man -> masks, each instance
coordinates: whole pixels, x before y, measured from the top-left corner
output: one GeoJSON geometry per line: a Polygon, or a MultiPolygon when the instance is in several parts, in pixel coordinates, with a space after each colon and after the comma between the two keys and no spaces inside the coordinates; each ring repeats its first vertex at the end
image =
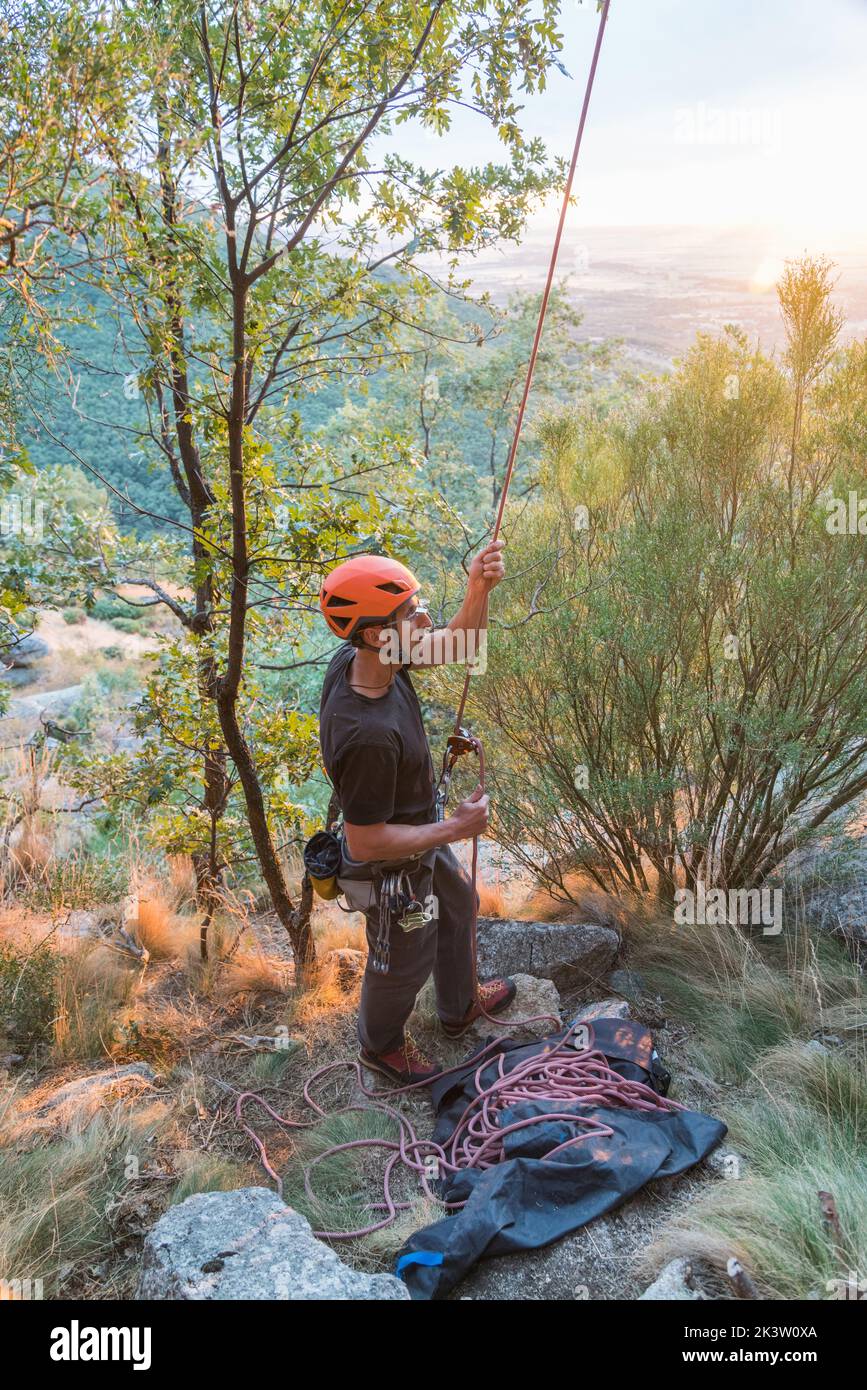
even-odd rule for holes
{"type": "MultiPolygon", "coordinates": [[[[397,560],[370,555],[354,557],[330,572],[322,586],[319,603],[330,629],[344,640],[327,668],[320,705],[320,745],[324,767],[336,791],[344,822],[344,854],[338,879],[351,905],[364,909],[369,950],[358,1019],[359,1057],[364,1065],[402,1084],[428,1080],[440,1072],[406,1037],[403,1030],[422,985],[433,971],[438,1015],[445,1034],[458,1038],[482,1012],[473,996],[473,967],[470,931],[473,895],[472,882],[449,846],[484,832],[488,822],[488,798],[479,786],[442,821],[437,820],[434,766],[416,694],[406,666],[425,667],[478,656],[484,637],[488,594],[505,576],[500,539],[486,546],[471,562],[464,601],[444,629],[434,630],[414,575],[397,560]],[[382,872],[404,865],[416,913],[390,911],[395,901],[383,888],[382,872]]],[[[478,986],[487,1014],[505,1009],[516,993],[511,979],[493,979],[478,986]]]]}

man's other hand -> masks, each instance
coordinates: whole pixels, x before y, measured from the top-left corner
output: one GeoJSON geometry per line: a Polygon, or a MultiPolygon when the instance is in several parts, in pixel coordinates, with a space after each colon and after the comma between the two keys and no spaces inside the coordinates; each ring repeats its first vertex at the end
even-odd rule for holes
{"type": "Polygon", "coordinates": [[[476,787],[470,797],[460,802],[452,814],[447,819],[446,824],[458,832],[451,837],[456,840],[468,839],[484,833],[487,827],[489,818],[489,796],[483,791],[480,783],[476,787]]]}

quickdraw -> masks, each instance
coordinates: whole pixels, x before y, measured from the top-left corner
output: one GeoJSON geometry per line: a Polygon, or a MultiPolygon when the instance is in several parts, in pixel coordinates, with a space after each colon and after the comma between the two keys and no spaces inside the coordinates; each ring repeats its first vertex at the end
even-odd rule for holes
{"type": "Polygon", "coordinates": [[[377,935],[371,957],[371,968],[382,975],[388,973],[390,962],[390,943],[391,931],[395,926],[407,932],[423,928],[433,920],[433,914],[416,896],[406,868],[383,873],[378,893],[379,918],[377,935]]]}

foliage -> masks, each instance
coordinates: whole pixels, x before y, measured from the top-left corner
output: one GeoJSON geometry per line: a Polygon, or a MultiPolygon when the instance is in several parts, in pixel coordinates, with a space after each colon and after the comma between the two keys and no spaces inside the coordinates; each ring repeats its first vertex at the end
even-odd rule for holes
{"type": "Polygon", "coordinates": [[[58,995],[57,990],[58,960],[48,945],[42,944],[31,950],[19,948],[9,942],[0,942],[0,1019],[4,1032],[16,1042],[29,1043],[46,1035],[50,1030],[57,1011],[58,995]]]}
{"type": "MultiPolygon", "coordinates": [[[[205,903],[231,861],[255,851],[282,922],[298,931],[274,845],[298,828],[302,813],[291,788],[308,777],[315,757],[315,726],[298,709],[268,705],[250,660],[293,651],[303,641],[323,568],[354,549],[372,545],[404,554],[415,538],[413,509],[422,506],[410,443],[387,423],[366,434],[360,451],[312,439],[292,403],[328,383],[348,383],[407,359],[426,332],[427,307],[442,293],[418,259],[434,251],[449,257],[446,292],[466,298],[458,260],[502,238],[518,239],[528,212],[564,175],[520,129],[518,93],[540,90],[560,45],[555,2],[434,5],[422,13],[404,0],[348,8],[325,0],[291,15],[278,6],[167,0],[157,8],[73,4],[59,30],[73,47],[86,20],[90,71],[107,73],[76,117],[75,151],[98,147],[99,232],[87,237],[70,225],[55,264],[76,325],[111,320],[120,351],[105,374],[106,406],[99,411],[99,440],[117,430],[127,440],[138,471],[159,469],[176,490],[177,508],[161,514],[121,495],[159,528],[151,540],[107,536],[94,553],[102,596],[129,585],[172,612],[183,632],[167,641],[145,693],[138,731],[145,742],[125,768],[107,766],[104,791],[133,786],[160,809],[162,836],[175,849],[185,835],[205,903]],[[433,170],[399,156],[388,142],[399,126],[411,121],[445,137],[457,103],[468,105],[497,132],[504,159],[480,167],[451,163],[433,170]],[[240,785],[251,843],[241,844],[232,809],[240,785]]],[[[121,492],[99,467],[100,445],[86,457],[65,441],[37,402],[35,425],[112,491],[121,492]]],[[[58,369],[74,398],[79,390],[69,353],[58,369]]]]}
{"type": "MultiPolygon", "coordinates": [[[[863,433],[867,395],[867,343],[832,353],[826,335],[811,339],[821,364],[791,335],[785,361],[774,361],[731,328],[718,338],[701,335],[676,372],[629,411],[601,422],[588,414],[560,413],[545,425],[544,499],[524,516],[512,543],[512,563],[518,573],[489,644],[489,679],[475,679],[471,695],[499,752],[493,797],[498,837],[563,891],[563,873],[579,864],[601,883],[644,889],[653,879],[669,898],[676,883],[741,888],[761,884],[777,862],[867,788],[867,649],[864,642],[866,594],[863,534],[832,532],[830,501],[865,489],[863,433]]],[[[797,302],[816,299],[816,264],[793,266],[781,287],[787,324],[801,322],[797,302]]]]}

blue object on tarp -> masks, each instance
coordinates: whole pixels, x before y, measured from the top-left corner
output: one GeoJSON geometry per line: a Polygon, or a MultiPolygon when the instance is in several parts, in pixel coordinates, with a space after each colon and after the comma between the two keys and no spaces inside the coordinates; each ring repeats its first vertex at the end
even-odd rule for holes
{"type": "Polygon", "coordinates": [[[399,1276],[405,1267],[415,1264],[429,1266],[441,1265],[444,1258],[442,1251],[417,1250],[403,1255],[398,1259],[395,1272],[399,1276]]]}
{"type": "MultiPolygon", "coordinates": [[[[502,1111],[502,1124],[566,1109],[601,1121],[614,1132],[609,1136],[588,1135],[581,1144],[561,1152],[553,1162],[544,1162],[546,1154],[578,1132],[567,1120],[555,1120],[511,1132],[504,1140],[504,1160],[487,1169],[463,1169],[435,1183],[438,1195],[447,1202],[467,1202],[460,1210],[415,1233],[405,1244],[397,1264],[414,1300],[437,1299],[449,1293],[480,1258],[546,1246],[620,1204],[653,1179],[677,1175],[704,1158],[728,1133],[724,1122],[696,1110],[644,1111],[619,1106],[527,1100],[502,1111]],[[413,1254],[424,1254],[424,1261],[409,1262],[413,1254]]],[[[604,1053],[610,1068],[626,1079],[640,1081],[665,1096],[671,1079],[654,1047],[650,1030],[633,1020],[602,1018],[589,1022],[589,1046],[604,1053]]],[[[470,1055],[460,1069],[433,1081],[428,1089],[437,1112],[433,1141],[444,1146],[475,1093],[476,1058],[490,1038],[470,1055]]],[[[482,1088],[498,1079],[500,1058],[505,1072],[564,1039],[569,1029],[529,1044],[503,1038],[481,1071],[482,1088]]]]}

